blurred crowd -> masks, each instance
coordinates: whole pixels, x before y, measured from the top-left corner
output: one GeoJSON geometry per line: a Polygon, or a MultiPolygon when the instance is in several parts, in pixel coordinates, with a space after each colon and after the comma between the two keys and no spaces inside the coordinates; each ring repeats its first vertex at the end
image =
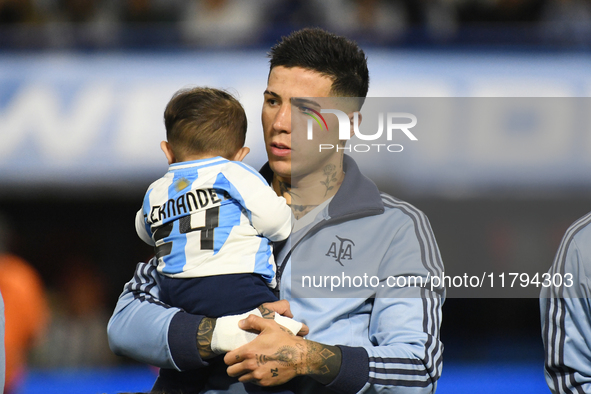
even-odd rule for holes
{"type": "Polygon", "coordinates": [[[0,0],[0,46],[9,47],[29,46],[50,47],[86,46],[105,47],[121,45],[146,46],[177,44],[200,47],[266,45],[282,34],[304,26],[320,26],[335,32],[378,44],[394,44],[408,41],[409,36],[420,41],[421,37],[442,42],[480,35],[486,38],[488,30],[493,29],[497,40],[527,40],[531,26],[537,27],[535,38],[556,37],[573,41],[587,41],[591,31],[591,0],[156,0],[0,0]],[[478,33],[469,30],[478,27],[478,33]]]}
{"type": "Polygon", "coordinates": [[[119,361],[108,347],[106,329],[111,310],[106,301],[106,289],[104,275],[91,261],[92,257],[76,254],[57,254],[62,263],[53,266],[57,280],[53,281],[38,268],[43,265],[37,261],[31,262],[13,252],[16,235],[6,217],[0,213],[0,290],[4,302],[5,322],[4,333],[6,370],[4,394],[18,393],[26,377],[27,367],[48,368],[56,367],[79,368],[111,365],[119,361]],[[49,288],[47,282],[54,282],[49,288]]]}

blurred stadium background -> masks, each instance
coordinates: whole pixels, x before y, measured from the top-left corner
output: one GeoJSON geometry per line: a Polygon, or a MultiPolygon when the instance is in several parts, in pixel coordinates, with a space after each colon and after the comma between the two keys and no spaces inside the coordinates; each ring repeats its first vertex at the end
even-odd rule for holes
{"type": "MultiPolygon", "coordinates": [[[[137,262],[150,258],[151,250],[136,237],[133,220],[147,185],[167,169],[158,145],[164,137],[162,111],[173,92],[186,85],[208,85],[236,91],[250,118],[247,144],[252,150],[245,162],[257,167],[265,162],[259,113],[268,70],[266,51],[283,35],[303,26],[320,26],[357,40],[368,54],[371,79],[369,97],[591,97],[591,0],[61,0],[0,0],[0,252],[22,257],[40,276],[49,317],[48,323],[31,329],[34,344],[28,355],[27,372],[21,375],[11,394],[50,393],[108,393],[149,390],[155,375],[149,368],[111,354],[106,342],[106,324],[119,294],[137,262]]],[[[413,177],[396,176],[396,169],[389,170],[395,180],[391,193],[416,205],[429,216],[445,261],[481,262],[510,268],[515,261],[532,260],[547,270],[567,225],[591,209],[591,133],[585,129],[560,128],[550,135],[504,135],[494,140],[501,155],[449,187],[440,187],[455,179],[449,165],[458,162],[458,152],[469,153],[479,138],[466,141],[460,150],[441,150],[437,164],[419,161],[413,177]],[[522,151],[504,149],[517,142],[522,151]],[[433,187],[433,176],[441,180],[433,187]]],[[[437,393],[546,393],[537,299],[449,299],[445,302],[442,335],[446,347],[444,369],[437,393]]],[[[465,156],[462,166],[478,165],[478,157],[465,156]]],[[[581,123],[591,125],[589,111],[583,110],[581,123]]],[[[446,135],[441,143],[453,143],[458,136],[446,135]]],[[[0,266],[0,277],[9,273],[0,266]]]]}

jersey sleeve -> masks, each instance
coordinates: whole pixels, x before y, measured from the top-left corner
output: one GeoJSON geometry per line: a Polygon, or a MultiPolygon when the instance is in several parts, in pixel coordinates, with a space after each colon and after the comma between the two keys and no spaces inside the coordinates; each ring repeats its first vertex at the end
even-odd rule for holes
{"type": "MultiPolygon", "coordinates": [[[[329,386],[336,391],[344,393],[399,393],[412,394],[434,393],[441,373],[443,345],[440,339],[441,309],[444,301],[444,289],[431,291],[427,288],[384,288],[379,290],[374,301],[370,319],[369,332],[370,339],[374,345],[357,348],[340,347],[343,355],[341,369],[338,376],[329,386]]],[[[395,234],[380,267],[380,281],[385,281],[388,275],[422,277],[425,284],[429,276],[439,275],[443,270],[440,254],[426,215],[410,206],[407,212],[408,219],[395,234]]]]}
{"type": "Polygon", "coordinates": [[[147,225],[144,218],[144,214],[141,208],[136,214],[135,225],[136,231],[141,240],[150,245],[154,246],[154,242],[148,230],[147,225]]]}
{"type": "Polygon", "coordinates": [[[187,370],[199,368],[209,364],[200,359],[196,341],[197,331],[203,316],[189,314],[178,308],[174,308],[159,301],[160,296],[156,271],[157,261],[154,257],[147,263],[139,263],[132,279],[126,284],[107,327],[110,348],[115,354],[129,357],[138,361],[159,367],[180,370],[187,370]]]}
{"type": "Polygon", "coordinates": [[[284,241],[290,234],[291,230],[291,209],[287,204],[285,198],[278,196],[257,171],[243,163],[236,162],[232,162],[233,165],[222,173],[229,183],[229,187],[231,196],[240,202],[240,203],[246,211],[253,226],[260,235],[274,242],[284,241]]]}
{"type": "Polygon", "coordinates": [[[590,284],[591,254],[591,214],[585,220],[570,227],[563,239],[550,270],[551,278],[557,275],[564,279],[564,285],[558,287],[550,286],[542,289],[540,304],[542,335],[545,351],[545,379],[552,393],[591,393],[591,323],[590,284]],[[566,287],[569,283],[569,274],[572,279],[572,286],[566,287]]]}

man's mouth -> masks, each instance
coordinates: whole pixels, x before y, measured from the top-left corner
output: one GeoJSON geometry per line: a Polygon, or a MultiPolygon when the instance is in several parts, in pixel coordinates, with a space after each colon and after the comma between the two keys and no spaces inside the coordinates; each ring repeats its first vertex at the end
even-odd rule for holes
{"type": "Polygon", "coordinates": [[[280,143],[271,143],[271,151],[273,155],[280,156],[285,156],[290,154],[292,149],[288,146],[280,143]]]}

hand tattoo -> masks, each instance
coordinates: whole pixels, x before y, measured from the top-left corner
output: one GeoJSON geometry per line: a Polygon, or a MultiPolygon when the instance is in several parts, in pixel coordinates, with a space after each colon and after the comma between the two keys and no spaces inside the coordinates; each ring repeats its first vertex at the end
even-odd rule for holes
{"type": "Polygon", "coordinates": [[[296,361],[298,357],[298,351],[294,347],[290,346],[282,346],[273,356],[261,355],[255,355],[257,361],[257,365],[260,366],[272,361],[276,361],[284,366],[294,366],[296,361]]]}
{"type": "Polygon", "coordinates": [[[216,319],[212,318],[204,317],[201,322],[199,326],[196,340],[200,356],[204,359],[210,358],[216,355],[212,350],[211,346],[213,331],[215,327],[216,323],[216,319]]]}
{"type": "Polygon", "coordinates": [[[287,333],[292,336],[296,335],[292,332],[292,331],[281,325],[279,325],[279,328],[283,331],[287,333]]]}
{"type": "Polygon", "coordinates": [[[275,354],[276,359],[281,365],[288,366],[293,366],[298,358],[297,350],[292,347],[288,346],[284,346],[279,349],[275,354]]]}
{"type": "Polygon", "coordinates": [[[311,341],[306,340],[307,346],[305,358],[306,358],[305,364],[307,368],[303,372],[323,384],[327,384],[333,381],[340,369],[342,358],[340,347],[330,346],[311,341]]]}
{"type": "Polygon", "coordinates": [[[268,308],[263,304],[258,307],[258,308],[263,318],[272,320],[274,319],[275,313],[274,311],[268,308]]]}
{"type": "Polygon", "coordinates": [[[255,357],[257,361],[257,365],[260,366],[265,364],[270,361],[273,361],[273,358],[269,356],[256,354],[255,357]]]}
{"type": "MultiPolygon", "coordinates": [[[[324,345],[313,341],[304,340],[304,343],[297,343],[293,346],[281,346],[272,356],[261,354],[256,354],[255,358],[259,367],[271,362],[276,362],[285,367],[293,367],[297,375],[307,375],[313,378],[322,384],[328,384],[334,380],[340,369],[342,359],[341,350],[335,346],[324,345]]],[[[272,377],[276,377],[275,373],[278,373],[278,368],[271,369],[272,377]]]]}

